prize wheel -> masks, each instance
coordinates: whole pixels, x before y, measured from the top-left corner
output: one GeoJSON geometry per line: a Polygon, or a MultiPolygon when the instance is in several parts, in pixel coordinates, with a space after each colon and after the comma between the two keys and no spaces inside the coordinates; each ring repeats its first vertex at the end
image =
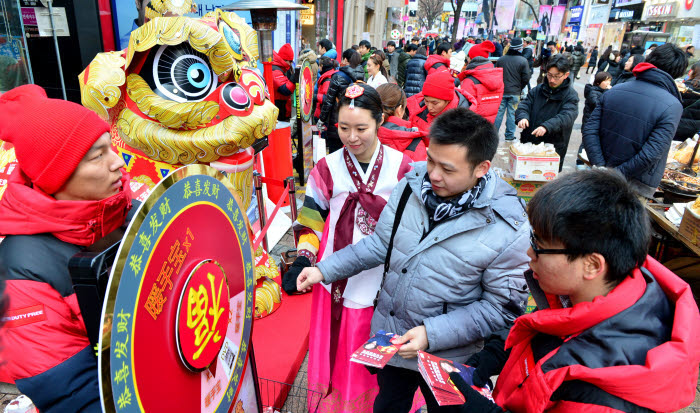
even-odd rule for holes
{"type": "Polygon", "coordinates": [[[299,106],[302,120],[305,122],[309,122],[311,118],[313,107],[313,100],[314,78],[309,61],[305,60],[302,65],[300,73],[298,94],[299,98],[299,106]]]}
{"type": "Polygon", "coordinates": [[[228,412],[237,397],[244,376],[250,340],[254,291],[254,263],[246,214],[232,188],[222,175],[211,167],[197,164],[177,169],[158,184],[136,213],[118,250],[107,289],[102,318],[99,359],[99,373],[102,402],[104,411],[133,412],[143,411],[228,412]]]}

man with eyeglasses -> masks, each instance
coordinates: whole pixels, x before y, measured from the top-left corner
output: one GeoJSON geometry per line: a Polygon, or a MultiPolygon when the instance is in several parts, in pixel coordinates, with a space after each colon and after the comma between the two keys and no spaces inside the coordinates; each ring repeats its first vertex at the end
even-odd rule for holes
{"type": "Polygon", "coordinates": [[[676,411],[689,405],[694,399],[700,361],[700,316],[689,285],[647,254],[650,237],[649,220],[633,189],[618,171],[595,169],[567,174],[541,188],[527,206],[531,227],[530,269],[525,275],[538,310],[517,318],[508,335],[491,336],[483,350],[470,358],[466,364],[476,367],[473,377],[474,384],[481,387],[493,375],[499,375],[494,391],[495,404],[480,395],[456,375],[450,376],[467,400],[460,412],[583,412],[623,412],[676,411]]]}
{"type": "Polygon", "coordinates": [[[573,87],[573,83],[569,77],[571,64],[566,55],[559,54],[551,57],[546,65],[547,81],[540,84],[528,92],[527,96],[520,104],[515,114],[516,122],[519,128],[523,129],[521,136],[521,142],[526,143],[530,142],[538,144],[543,142],[553,144],[557,153],[560,157],[559,171],[561,171],[575,120],[578,115],[578,95],[573,87]]]}

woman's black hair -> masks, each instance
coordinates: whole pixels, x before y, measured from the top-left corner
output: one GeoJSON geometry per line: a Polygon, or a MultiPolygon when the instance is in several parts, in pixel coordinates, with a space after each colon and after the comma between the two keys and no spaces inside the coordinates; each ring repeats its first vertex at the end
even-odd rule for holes
{"type": "Polygon", "coordinates": [[[362,58],[357,51],[356,51],[352,49],[348,49],[344,51],[342,55],[342,59],[346,59],[349,63],[352,69],[358,66],[362,62],[362,58]]]}
{"type": "MultiPolygon", "coordinates": [[[[364,89],[363,94],[355,98],[354,99],[354,107],[369,110],[373,119],[377,122],[377,128],[381,124],[383,116],[383,111],[382,102],[379,93],[372,87],[364,83],[356,83],[349,86],[350,87],[357,86],[364,89]]],[[[350,105],[353,99],[345,96],[345,90],[341,95],[337,107],[339,111],[342,107],[350,105]]]]}
{"type": "Polygon", "coordinates": [[[639,54],[635,54],[628,58],[631,59],[632,59],[632,66],[631,66],[629,71],[632,72],[632,71],[638,64],[643,62],[645,61],[645,57],[644,56],[639,54]]]}

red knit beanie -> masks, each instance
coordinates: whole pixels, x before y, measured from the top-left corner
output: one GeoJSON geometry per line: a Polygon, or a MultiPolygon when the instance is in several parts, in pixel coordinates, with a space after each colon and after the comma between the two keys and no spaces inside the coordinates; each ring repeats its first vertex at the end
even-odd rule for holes
{"type": "Polygon", "coordinates": [[[428,75],[424,84],[422,91],[424,96],[432,97],[438,99],[450,101],[455,97],[454,88],[454,79],[448,71],[442,70],[428,75]]]}
{"type": "Polygon", "coordinates": [[[294,53],[292,48],[290,44],[286,43],[279,48],[278,55],[283,59],[289,61],[293,61],[294,59],[294,53]]]}
{"type": "Polygon", "coordinates": [[[478,56],[478,57],[482,57],[488,59],[489,56],[489,52],[481,45],[483,44],[479,44],[471,47],[468,52],[468,58],[473,59],[478,56]]]}
{"type": "Polygon", "coordinates": [[[101,135],[110,130],[109,125],[96,114],[83,106],[63,100],[47,98],[44,88],[34,85],[24,85],[11,90],[0,96],[0,140],[13,143],[20,170],[40,189],[48,194],[54,194],[67,182],[84,156],[101,135]]]}
{"type": "Polygon", "coordinates": [[[473,46],[469,49],[468,56],[471,59],[478,56],[483,57],[488,59],[490,53],[495,52],[495,46],[492,42],[487,40],[477,45],[473,46]]]}

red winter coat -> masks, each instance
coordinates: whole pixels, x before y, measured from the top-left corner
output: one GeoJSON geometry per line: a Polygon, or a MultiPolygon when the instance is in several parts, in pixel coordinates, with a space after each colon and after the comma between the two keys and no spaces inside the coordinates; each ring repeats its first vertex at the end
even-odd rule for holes
{"type": "Polygon", "coordinates": [[[317,85],[316,104],[316,108],[314,114],[314,118],[320,118],[321,108],[323,101],[324,96],[326,95],[330,85],[330,80],[333,74],[337,73],[339,70],[327,70],[318,80],[317,85]]]}
{"type": "Polygon", "coordinates": [[[0,245],[0,277],[5,280],[9,304],[0,333],[0,382],[15,383],[22,393],[28,395],[41,412],[99,411],[100,404],[97,371],[97,360],[89,341],[68,268],[68,260],[85,246],[92,244],[124,223],[131,200],[128,177],[122,178],[123,191],[103,201],[59,201],[31,187],[28,178],[16,169],[0,202],[0,234],[7,236],[0,245]]]}
{"type": "Polygon", "coordinates": [[[285,119],[289,117],[291,113],[291,98],[296,86],[289,78],[291,77],[291,66],[277,54],[277,52],[273,51],[272,71],[273,79],[273,84],[275,92],[275,104],[280,111],[279,119],[285,119]]]}
{"type": "Polygon", "coordinates": [[[417,132],[412,130],[410,122],[395,116],[390,116],[381,126],[378,131],[378,137],[381,143],[402,152],[414,161],[425,161],[427,158],[426,146],[427,148],[427,138],[425,132],[419,131],[417,132]]]}
{"type": "Polygon", "coordinates": [[[486,61],[485,62],[471,69],[461,72],[458,77],[461,81],[461,89],[476,97],[478,106],[475,112],[486,118],[493,123],[497,115],[504,91],[503,74],[503,69],[494,67],[493,63],[486,61]]]}
{"type": "Polygon", "coordinates": [[[428,75],[438,71],[442,71],[444,70],[449,71],[450,67],[450,62],[449,58],[446,58],[439,55],[430,55],[424,64],[424,67],[428,75]]]}
{"type": "Polygon", "coordinates": [[[675,411],[689,405],[695,397],[700,355],[700,316],[689,285],[652,258],[648,257],[641,270],[636,268],[632,274],[605,296],[596,297],[592,302],[580,303],[570,308],[547,308],[538,300],[538,308],[546,308],[517,318],[506,342],[506,349],[511,348],[511,353],[499,377],[494,393],[496,404],[511,412],[594,412],[675,411]]]}
{"type": "MultiPolygon", "coordinates": [[[[423,93],[422,92],[407,99],[407,109],[409,113],[409,120],[412,127],[417,127],[426,134],[429,130],[430,125],[435,117],[430,114],[426,105],[425,105],[423,93]]],[[[474,111],[476,111],[478,104],[475,97],[469,93],[455,87],[455,97],[445,108],[441,113],[454,108],[461,107],[469,108],[474,111]]]]}

